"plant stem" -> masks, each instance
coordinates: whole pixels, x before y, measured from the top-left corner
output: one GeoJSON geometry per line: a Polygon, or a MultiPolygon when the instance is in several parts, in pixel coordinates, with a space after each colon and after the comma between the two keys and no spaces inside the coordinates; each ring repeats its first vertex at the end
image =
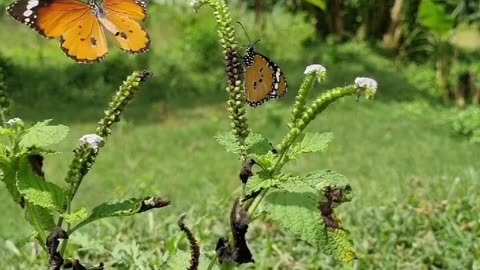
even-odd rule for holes
{"type": "MultiPolygon", "coordinates": [[[[356,87],[352,85],[353,86],[348,86],[339,88],[335,88],[323,94],[315,101],[312,104],[303,114],[303,116],[298,120],[299,124],[292,128],[281,143],[279,148],[281,153],[269,173],[270,178],[274,178],[278,173],[284,163],[283,160],[291,147],[295,142],[303,131],[314,118],[331,104],[337,100],[343,97],[356,94],[357,92],[356,87]]],[[[252,215],[268,192],[270,188],[265,188],[260,193],[252,204],[246,206],[250,217],[252,215]]]]}

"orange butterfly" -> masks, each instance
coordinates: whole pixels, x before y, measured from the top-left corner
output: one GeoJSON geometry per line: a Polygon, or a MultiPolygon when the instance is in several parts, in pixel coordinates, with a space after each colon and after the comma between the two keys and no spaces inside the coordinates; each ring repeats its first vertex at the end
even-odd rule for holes
{"type": "Polygon", "coordinates": [[[266,56],[255,51],[254,44],[260,40],[258,40],[254,43],[252,43],[250,37],[241,23],[237,22],[243,29],[250,43],[246,50],[245,56],[243,56],[243,65],[245,70],[244,75],[244,81],[246,101],[250,106],[255,107],[262,104],[270,99],[283,97],[287,93],[288,87],[286,78],[282,70],[271,60],[266,56]]]}
{"type": "Polygon", "coordinates": [[[288,90],[287,80],[283,72],[276,64],[267,57],[259,53],[255,52],[253,44],[249,45],[243,58],[243,63],[245,67],[245,73],[244,78],[245,82],[246,100],[249,105],[253,107],[260,105],[266,101],[273,98],[279,98],[285,95],[288,90]]]}
{"type": "Polygon", "coordinates": [[[148,50],[150,45],[150,40],[148,35],[143,29],[139,22],[144,21],[146,17],[147,0],[104,0],[102,5],[90,0],[86,3],[76,0],[20,0],[8,6],[7,11],[13,18],[31,27],[46,38],[60,38],[61,47],[67,56],[80,63],[91,63],[98,62],[104,59],[108,52],[108,48],[104,30],[113,34],[115,42],[121,49],[131,53],[142,53],[148,50]]]}

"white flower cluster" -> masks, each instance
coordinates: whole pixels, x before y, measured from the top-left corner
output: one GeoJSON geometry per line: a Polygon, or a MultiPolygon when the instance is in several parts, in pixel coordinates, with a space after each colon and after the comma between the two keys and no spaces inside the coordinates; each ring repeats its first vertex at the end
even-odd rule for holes
{"type": "Polygon", "coordinates": [[[326,68],[323,66],[319,64],[313,64],[308,66],[307,66],[304,72],[304,74],[309,75],[307,74],[320,73],[326,73],[326,68]]]}
{"type": "Polygon", "coordinates": [[[8,125],[13,126],[18,123],[23,123],[23,121],[19,118],[12,118],[13,119],[9,119],[7,122],[8,125]]]}
{"type": "Polygon", "coordinates": [[[355,80],[355,84],[357,87],[364,88],[370,88],[376,91],[378,87],[378,82],[373,79],[365,77],[357,77],[355,80]]]}
{"type": "Polygon", "coordinates": [[[196,12],[204,3],[204,1],[202,0],[192,0],[190,1],[190,5],[196,12]]]}
{"type": "Polygon", "coordinates": [[[79,140],[81,144],[86,145],[87,145],[96,152],[98,152],[99,146],[100,148],[103,144],[104,143],[104,139],[101,137],[95,134],[88,134],[83,136],[79,139],[79,140]]]}

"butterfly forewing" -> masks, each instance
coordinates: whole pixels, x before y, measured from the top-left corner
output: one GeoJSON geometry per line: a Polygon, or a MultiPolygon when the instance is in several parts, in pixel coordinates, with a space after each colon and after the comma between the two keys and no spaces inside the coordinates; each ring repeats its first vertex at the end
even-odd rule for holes
{"type": "Polygon", "coordinates": [[[47,38],[57,38],[59,37],[85,16],[89,15],[90,9],[89,5],[80,1],[68,0],[20,0],[7,7],[7,12],[15,19],[29,26],[47,38]]]}
{"type": "Polygon", "coordinates": [[[132,19],[137,21],[141,21],[145,20],[147,13],[147,0],[105,0],[104,5],[105,9],[111,14],[115,14],[121,16],[126,16],[132,19]]]}
{"type": "Polygon", "coordinates": [[[245,62],[246,66],[245,71],[245,87],[247,103],[252,106],[257,106],[272,98],[277,98],[283,96],[287,91],[287,85],[285,76],[278,66],[265,56],[258,53],[251,53],[244,58],[246,58],[245,62]]]}

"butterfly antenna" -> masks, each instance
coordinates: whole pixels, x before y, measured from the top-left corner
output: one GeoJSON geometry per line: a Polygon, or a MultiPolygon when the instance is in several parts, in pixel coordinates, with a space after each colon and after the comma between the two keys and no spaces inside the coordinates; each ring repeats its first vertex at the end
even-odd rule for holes
{"type": "MultiPolygon", "coordinates": [[[[250,38],[242,23],[239,21],[236,22],[240,25],[244,32],[246,36],[250,43],[251,44],[255,44],[253,43],[252,43],[250,38]]],[[[259,41],[254,42],[256,43],[259,41]]]]}

